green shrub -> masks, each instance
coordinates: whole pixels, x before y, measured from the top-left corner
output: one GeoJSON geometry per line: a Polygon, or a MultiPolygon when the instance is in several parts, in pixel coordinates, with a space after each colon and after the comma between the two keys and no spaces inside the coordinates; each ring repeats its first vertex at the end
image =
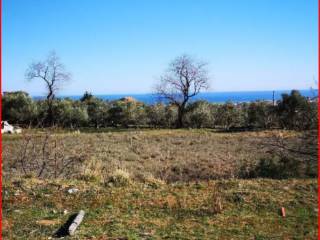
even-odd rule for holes
{"type": "Polygon", "coordinates": [[[256,167],[251,171],[247,177],[255,177],[270,178],[279,179],[294,178],[309,177],[307,170],[306,165],[297,159],[292,157],[282,156],[283,157],[278,157],[262,158],[258,163],[256,167]]]}

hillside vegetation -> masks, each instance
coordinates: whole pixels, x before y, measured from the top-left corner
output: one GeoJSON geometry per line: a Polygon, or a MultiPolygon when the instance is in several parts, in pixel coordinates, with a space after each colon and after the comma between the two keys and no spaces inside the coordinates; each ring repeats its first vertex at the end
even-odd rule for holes
{"type": "MultiPolygon", "coordinates": [[[[11,123],[27,127],[48,127],[53,125],[59,127],[75,129],[82,128],[103,128],[107,127],[122,128],[173,128],[177,127],[178,115],[178,107],[169,103],[165,104],[161,103],[149,105],[136,101],[130,97],[117,100],[118,101],[105,101],[95,97],[87,92],[80,100],[64,99],[54,99],[50,104],[51,119],[48,123],[48,104],[46,100],[33,100],[27,93],[21,92],[6,93],[3,97],[3,119],[11,123]]],[[[217,104],[204,101],[197,101],[188,103],[185,107],[183,118],[181,123],[186,128],[206,128],[227,130],[238,129],[275,129],[308,130],[317,128],[317,101],[308,99],[301,95],[299,91],[294,90],[289,94],[283,94],[282,99],[274,103],[266,101],[259,101],[248,103],[237,103],[227,102],[223,104],[217,104]]]]}

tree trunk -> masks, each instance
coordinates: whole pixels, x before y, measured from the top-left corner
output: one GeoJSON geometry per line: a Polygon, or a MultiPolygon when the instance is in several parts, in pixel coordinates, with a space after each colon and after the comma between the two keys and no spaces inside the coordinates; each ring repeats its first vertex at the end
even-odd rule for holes
{"type": "Polygon", "coordinates": [[[54,122],[53,104],[55,97],[55,96],[53,88],[53,82],[52,84],[48,84],[48,92],[49,90],[47,97],[47,102],[48,108],[47,113],[46,122],[49,126],[53,126],[54,122]]]}
{"type": "Polygon", "coordinates": [[[183,119],[185,111],[184,107],[185,109],[185,107],[183,104],[182,106],[178,106],[178,117],[177,121],[176,128],[183,128],[183,119]]]}
{"type": "Polygon", "coordinates": [[[47,111],[47,115],[45,119],[45,124],[47,124],[47,126],[52,126],[53,124],[53,105],[52,100],[49,100],[48,98],[47,103],[48,107],[47,111]]]}

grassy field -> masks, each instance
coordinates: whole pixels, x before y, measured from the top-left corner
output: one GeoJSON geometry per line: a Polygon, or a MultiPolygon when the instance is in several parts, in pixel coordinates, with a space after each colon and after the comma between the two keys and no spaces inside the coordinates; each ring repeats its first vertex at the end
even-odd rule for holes
{"type": "Polygon", "coordinates": [[[36,179],[22,179],[4,184],[3,227],[3,239],[48,239],[67,219],[70,214],[77,212],[81,209],[85,210],[87,214],[76,235],[67,239],[317,239],[317,180],[268,180],[264,179],[248,180],[223,180],[185,184],[151,184],[133,183],[123,187],[106,187],[81,181],[43,181],[36,179]],[[67,189],[76,185],[80,191],[74,194],[67,193],[67,189]],[[280,216],[279,211],[281,207],[286,207],[286,218],[280,216]]]}
{"type": "Polygon", "coordinates": [[[256,165],[259,160],[270,156],[270,149],[263,146],[267,141],[277,135],[282,134],[287,142],[293,141],[298,133],[287,131],[275,131],[224,133],[216,132],[212,130],[145,130],[139,131],[88,133],[51,133],[46,142],[45,133],[32,133],[27,136],[8,135],[4,136],[3,153],[5,174],[19,175],[21,171],[21,156],[24,155],[24,167],[27,173],[37,175],[39,167],[37,164],[42,165],[43,158],[48,159],[43,176],[52,178],[53,168],[61,169],[62,162],[73,161],[68,167],[73,170],[62,172],[63,177],[78,178],[82,176],[86,178],[101,178],[110,174],[118,167],[129,172],[133,178],[140,179],[146,174],[150,174],[167,182],[205,180],[237,177],[245,171],[256,165]],[[42,153],[45,146],[44,155],[42,153]]]}
{"type": "Polygon", "coordinates": [[[77,133],[56,132],[49,135],[33,131],[25,135],[9,135],[3,137],[3,169],[4,173],[3,196],[3,239],[49,239],[70,216],[81,209],[85,210],[86,215],[75,236],[67,239],[317,239],[317,179],[238,179],[239,175],[248,169],[252,169],[260,159],[270,156],[270,149],[263,144],[276,135],[281,135],[287,142],[294,141],[298,133],[286,131],[273,131],[230,133],[222,133],[209,130],[136,130],[123,132],[77,133]],[[286,208],[286,217],[282,217],[279,212],[282,206],[286,208]],[[70,188],[80,189],[75,193],[67,193],[70,188]]]}

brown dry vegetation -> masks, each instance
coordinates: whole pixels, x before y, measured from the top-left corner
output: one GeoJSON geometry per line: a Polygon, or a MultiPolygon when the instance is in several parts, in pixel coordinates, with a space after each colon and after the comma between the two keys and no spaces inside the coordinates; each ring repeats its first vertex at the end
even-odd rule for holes
{"type": "Polygon", "coordinates": [[[5,136],[3,147],[4,176],[22,174],[38,176],[45,160],[45,168],[41,177],[90,178],[104,178],[119,168],[124,169],[129,172],[134,179],[142,179],[147,175],[151,175],[166,182],[204,180],[211,179],[239,177],[254,167],[261,158],[270,156],[270,150],[265,143],[275,136],[280,134],[288,142],[294,142],[298,133],[287,131],[272,131],[229,133],[221,133],[210,130],[146,130],[142,131],[91,133],[58,133],[50,135],[45,145],[46,133],[30,133],[23,136],[5,136]]]}
{"type": "MultiPolygon", "coordinates": [[[[276,153],[287,155],[293,148],[295,157],[302,163],[314,158],[296,151],[304,148],[301,136],[305,133],[290,131],[269,131],[228,133],[204,130],[140,130],[87,133],[56,131],[48,133],[35,130],[25,131],[24,135],[3,135],[3,171],[4,175],[3,196],[3,225],[4,239],[48,239],[67,220],[70,215],[82,209],[86,211],[86,216],[75,236],[67,239],[316,239],[317,219],[317,186],[316,179],[285,179],[281,180],[256,178],[251,180],[234,179],[245,176],[258,166],[261,159],[268,159],[276,153]],[[287,218],[280,217],[279,211],[281,207],[286,207],[287,218]],[[77,193],[69,194],[67,190],[75,187],[79,189],[77,193]]],[[[308,138],[313,144],[311,148],[316,153],[315,136],[313,132],[308,138]]]]}

